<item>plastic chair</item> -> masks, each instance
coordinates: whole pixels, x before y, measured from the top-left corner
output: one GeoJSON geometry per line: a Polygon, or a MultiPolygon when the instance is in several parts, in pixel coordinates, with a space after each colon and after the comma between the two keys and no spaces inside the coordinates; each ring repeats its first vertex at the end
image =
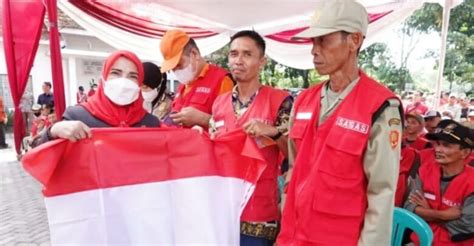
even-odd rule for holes
{"type": "Polygon", "coordinates": [[[433,235],[432,231],[430,227],[422,218],[415,214],[407,210],[400,208],[394,208],[394,214],[392,232],[392,246],[398,246],[402,245],[404,234],[407,228],[413,231],[417,235],[420,242],[420,246],[428,246],[432,245],[433,235]]]}

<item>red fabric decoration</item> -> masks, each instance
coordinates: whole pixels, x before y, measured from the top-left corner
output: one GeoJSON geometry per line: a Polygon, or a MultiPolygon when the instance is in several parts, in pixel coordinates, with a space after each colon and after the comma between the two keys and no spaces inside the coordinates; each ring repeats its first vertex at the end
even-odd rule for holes
{"type": "Polygon", "coordinates": [[[8,76],[8,80],[10,85],[15,111],[14,116],[14,137],[16,152],[20,154],[21,141],[25,134],[25,128],[22,113],[19,107],[21,98],[25,90],[29,75],[36,53],[40,39],[43,20],[45,13],[45,9],[41,0],[21,1],[15,1],[3,0],[2,13],[3,39],[8,76]],[[26,19],[24,14],[27,13],[28,17],[26,19]]]}

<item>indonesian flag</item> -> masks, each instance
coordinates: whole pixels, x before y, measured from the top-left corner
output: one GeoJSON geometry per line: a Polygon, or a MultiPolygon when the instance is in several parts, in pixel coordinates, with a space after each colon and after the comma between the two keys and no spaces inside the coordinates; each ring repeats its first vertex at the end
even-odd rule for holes
{"type": "Polygon", "coordinates": [[[177,245],[201,244],[212,245],[239,245],[239,236],[240,216],[254,189],[257,180],[265,167],[265,163],[254,141],[241,131],[233,131],[212,140],[205,134],[202,135],[193,130],[181,129],[108,128],[106,129],[94,129],[92,138],[73,143],[66,140],[56,140],[42,145],[25,155],[23,159],[24,168],[45,186],[43,190],[49,223],[52,244],[132,244],[177,245]]]}

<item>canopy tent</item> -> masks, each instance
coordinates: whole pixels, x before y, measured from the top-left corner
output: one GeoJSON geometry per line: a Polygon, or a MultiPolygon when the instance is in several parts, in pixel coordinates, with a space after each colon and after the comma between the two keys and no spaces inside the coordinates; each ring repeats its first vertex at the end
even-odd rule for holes
{"type": "MultiPolygon", "coordinates": [[[[54,94],[59,107],[56,114],[62,114],[64,107],[64,92],[59,44],[59,36],[55,10],[57,5],[69,16],[95,36],[116,48],[130,50],[138,54],[141,58],[161,62],[162,58],[159,49],[160,38],[167,29],[181,28],[195,38],[203,55],[210,54],[227,44],[231,35],[237,31],[244,29],[253,29],[264,35],[267,45],[267,55],[281,64],[300,69],[313,69],[312,59],[310,54],[311,44],[307,41],[294,41],[290,39],[291,35],[308,27],[310,19],[318,5],[325,2],[320,0],[261,0],[257,1],[251,0],[228,1],[224,0],[147,0],[125,1],[90,0],[52,0],[8,1],[2,0],[4,46],[9,78],[15,105],[15,140],[17,152],[19,152],[20,141],[23,136],[21,115],[19,111],[19,101],[25,89],[27,75],[31,69],[37,48],[46,6],[50,19],[49,25],[54,94]]],[[[449,10],[463,1],[461,0],[359,0],[370,12],[370,24],[364,48],[378,40],[385,30],[400,23],[426,2],[438,2],[445,7],[445,13],[440,65],[444,64],[444,57],[449,10]]],[[[439,91],[443,66],[440,66],[440,75],[437,87],[437,96],[439,91]]]]}
{"type": "MultiPolygon", "coordinates": [[[[294,41],[289,38],[294,34],[308,27],[310,19],[318,5],[325,2],[320,0],[280,0],[276,1],[266,0],[257,1],[247,0],[236,1],[214,0],[177,0],[173,1],[159,0],[118,1],[96,0],[70,0],[68,1],[59,1],[59,7],[79,24],[100,39],[116,48],[132,50],[141,57],[150,60],[161,62],[162,57],[159,51],[159,44],[161,36],[169,29],[180,28],[196,39],[203,55],[207,55],[221,48],[228,43],[230,36],[237,31],[244,29],[252,29],[264,35],[267,43],[267,55],[279,63],[299,69],[312,69],[313,65],[310,53],[311,45],[309,41],[294,41]]],[[[367,47],[378,40],[385,31],[399,24],[409,16],[425,2],[443,1],[445,0],[362,0],[360,1],[369,11],[370,23],[366,41],[363,48],[367,47]]],[[[459,4],[462,0],[453,0],[451,5],[459,4]]]]}

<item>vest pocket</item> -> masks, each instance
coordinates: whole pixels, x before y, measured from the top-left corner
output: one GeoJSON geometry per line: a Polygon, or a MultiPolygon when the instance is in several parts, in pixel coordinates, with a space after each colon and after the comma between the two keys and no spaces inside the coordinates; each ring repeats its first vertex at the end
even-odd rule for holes
{"type": "Polygon", "coordinates": [[[330,214],[345,216],[361,216],[365,208],[365,192],[362,191],[362,181],[357,179],[353,180],[342,179],[338,177],[319,170],[318,175],[319,180],[317,183],[313,196],[312,206],[314,210],[330,214]]]}
{"type": "Polygon", "coordinates": [[[320,159],[319,170],[323,171],[336,177],[343,179],[357,179],[363,176],[363,153],[366,146],[366,142],[364,137],[360,136],[356,133],[352,133],[334,134],[330,133],[326,139],[326,146],[323,151],[325,152],[320,159]]]}
{"type": "Polygon", "coordinates": [[[299,140],[303,138],[304,134],[306,131],[307,125],[309,124],[309,120],[299,120],[295,119],[295,120],[291,129],[290,128],[289,136],[291,139],[295,139],[299,140]]]}
{"type": "Polygon", "coordinates": [[[198,104],[206,104],[209,98],[209,94],[207,93],[195,93],[192,97],[190,101],[191,103],[198,104]]]}
{"type": "Polygon", "coordinates": [[[365,205],[364,198],[365,194],[360,189],[359,183],[354,180],[347,180],[339,178],[323,172],[318,172],[318,177],[319,181],[315,183],[315,187],[311,197],[310,214],[304,220],[302,231],[311,242],[315,242],[326,245],[356,245],[359,237],[364,218],[365,205]]]}

